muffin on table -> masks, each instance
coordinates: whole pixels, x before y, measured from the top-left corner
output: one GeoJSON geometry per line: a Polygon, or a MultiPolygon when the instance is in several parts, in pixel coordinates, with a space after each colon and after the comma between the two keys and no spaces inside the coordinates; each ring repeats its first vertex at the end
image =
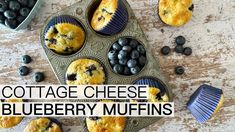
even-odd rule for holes
{"type": "MultiPolygon", "coordinates": [[[[6,116],[0,116],[0,128],[9,128],[13,127],[17,125],[22,121],[23,117],[6,116]]],[[[1,100],[1,102],[7,102],[11,103],[14,102],[23,102],[23,100],[21,99],[8,99],[6,100],[1,100]]]]}
{"type": "MultiPolygon", "coordinates": [[[[123,132],[124,129],[126,124],[126,117],[88,117],[90,118],[86,118],[86,122],[87,128],[89,132],[123,132]]],[[[108,100],[104,100],[101,102],[113,102],[109,100],[108,100]]]]}
{"type": "Polygon", "coordinates": [[[104,84],[106,79],[106,77],[105,72],[103,67],[100,63],[95,60],[91,59],[78,59],[70,64],[67,70],[66,75],[66,81],[67,85],[97,85],[104,84]]]}
{"type": "Polygon", "coordinates": [[[192,0],[159,0],[159,7],[158,7],[160,19],[166,24],[172,26],[180,26],[186,24],[191,19],[194,6],[192,2],[192,0]]]}
{"type": "Polygon", "coordinates": [[[147,100],[143,99],[137,100],[133,100],[131,101],[146,102],[168,102],[169,100],[169,98],[166,92],[166,90],[164,86],[157,80],[151,77],[144,77],[139,79],[133,84],[138,85],[147,85],[149,86],[148,93],[148,98],[147,100]]]}
{"type": "Polygon", "coordinates": [[[127,24],[128,18],[128,14],[124,4],[123,4],[122,0],[102,0],[98,7],[95,11],[91,20],[91,27],[96,31],[99,33],[106,35],[112,35],[116,34],[122,30],[125,26],[127,24]]]}
{"type": "Polygon", "coordinates": [[[69,55],[75,53],[81,49],[84,43],[85,39],[85,33],[79,22],[75,19],[69,16],[57,16],[50,21],[46,28],[44,36],[45,40],[45,45],[51,50],[59,54],[65,55],[69,55]]]}
{"type": "Polygon", "coordinates": [[[62,130],[59,124],[54,121],[50,120],[52,119],[46,118],[37,118],[39,119],[35,119],[31,121],[30,122],[26,127],[24,131],[25,132],[62,132],[62,130]]]}

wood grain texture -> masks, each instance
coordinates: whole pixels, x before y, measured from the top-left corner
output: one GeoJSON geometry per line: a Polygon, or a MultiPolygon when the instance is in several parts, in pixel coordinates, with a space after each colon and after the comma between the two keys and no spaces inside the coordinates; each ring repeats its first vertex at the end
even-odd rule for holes
{"type": "MultiPolygon", "coordinates": [[[[175,118],[165,118],[141,131],[156,131],[160,132],[169,131],[227,131],[225,132],[235,131],[235,57],[235,0],[194,0],[195,8],[192,20],[187,24],[181,27],[168,27],[159,20],[157,12],[157,6],[158,0],[128,0],[136,15],[140,24],[148,39],[149,43],[152,47],[152,51],[155,57],[160,60],[160,65],[166,75],[169,79],[174,93],[175,111],[175,118]],[[213,118],[205,124],[198,124],[186,108],[186,103],[193,92],[204,82],[223,89],[225,96],[225,101],[224,106],[220,112],[213,118]],[[172,53],[168,56],[162,56],[159,51],[161,47],[167,45],[174,48],[174,38],[181,34],[187,38],[187,45],[193,49],[193,55],[189,57],[172,53]],[[182,76],[176,76],[174,73],[174,68],[177,64],[186,67],[186,74],[182,76]]],[[[41,71],[45,72],[47,78],[43,84],[59,84],[53,73],[40,45],[39,37],[40,29],[46,20],[48,16],[76,2],[78,0],[46,0],[41,10],[29,26],[27,30],[16,32],[0,26],[0,84],[36,84],[32,79],[33,73],[37,71],[41,71]],[[33,57],[33,62],[29,66],[32,70],[30,76],[24,77],[20,77],[17,72],[18,67],[22,65],[20,59],[23,54],[28,54],[33,57]]]]}

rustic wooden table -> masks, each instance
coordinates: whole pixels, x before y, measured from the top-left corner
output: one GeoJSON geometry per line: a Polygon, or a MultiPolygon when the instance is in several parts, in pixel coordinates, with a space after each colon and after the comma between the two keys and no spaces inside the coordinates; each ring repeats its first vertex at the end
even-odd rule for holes
{"type": "MultiPolygon", "coordinates": [[[[174,93],[175,111],[175,118],[165,118],[141,131],[229,131],[235,131],[235,44],[235,0],[194,0],[195,8],[192,20],[186,25],[178,28],[166,26],[159,19],[157,13],[157,4],[158,0],[128,0],[136,15],[148,39],[155,57],[159,59],[161,67],[166,75],[169,79],[174,93]],[[204,82],[223,89],[225,96],[225,101],[223,109],[213,118],[205,124],[198,124],[186,108],[186,103],[193,92],[204,82]],[[179,35],[184,35],[187,39],[187,45],[193,49],[193,56],[187,57],[173,53],[169,56],[163,56],[158,52],[162,46],[167,45],[174,48],[174,38],[179,35]],[[186,68],[186,74],[182,76],[176,76],[174,73],[174,66],[181,65],[186,68]]],[[[29,66],[34,72],[39,71],[45,72],[47,78],[43,84],[59,84],[53,72],[48,63],[40,45],[39,36],[39,32],[47,17],[58,11],[71,5],[78,0],[51,0],[45,2],[41,10],[26,30],[16,32],[0,26],[0,84],[35,84],[32,79],[32,75],[25,77],[20,77],[17,72],[18,67],[22,65],[20,61],[21,56],[25,54],[32,56],[33,62],[29,66]]],[[[69,125],[70,123],[64,124],[69,125]]]]}

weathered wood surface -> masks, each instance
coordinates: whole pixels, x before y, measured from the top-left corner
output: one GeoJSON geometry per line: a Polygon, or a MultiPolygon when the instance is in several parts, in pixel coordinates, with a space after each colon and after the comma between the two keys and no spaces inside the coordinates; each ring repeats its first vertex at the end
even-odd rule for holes
{"type": "MultiPolygon", "coordinates": [[[[144,131],[217,131],[235,131],[235,45],[235,0],[194,0],[195,8],[193,19],[187,25],[177,28],[166,26],[159,19],[157,13],[157,0],[128,0],[135,13],[144,32],[145,32],[155,57],[159,59],[161,67],[168,78],[173,89],[175,104],[175,118],[165,118],[143,130],[144,131]],[[186,108],[186,103],[193,92],[203,83],[207,83],[223,89],[225,96],[225,102],[223,108],[215,117],[205,124],[198,124],[186,108]],[[159,52],[162,46],[167,45],[174,48],[174,38],[179,35],[184,35],[187,39],[187,46],[192,47],[193,51],[193,56],[187,57],[173,53],[169,56],[162,56],[159,52]],[[186,74],[183,76],[176,76],[174,73],[174,67],[177,65],[183,65],[186,69],[186,74]]],[[[27,30],[16,32],[5,28],[1,26],[0,29],[0,84],[35,84],[32,79],[32,75],[25,77],[20,77],[17,72],[17,68],[23,64],[20,61],[20,57],[25,54],[31,55],[34,61],[29,66],[34,72],[41,71],[45,72],[47,79],[43,84],[59,84],[53,73],[40,45],[39,36],[40,29],[48,16],[76,2],[78,0],[51,0],[46,1],[38,15],[31,23],[27,30]]]]}

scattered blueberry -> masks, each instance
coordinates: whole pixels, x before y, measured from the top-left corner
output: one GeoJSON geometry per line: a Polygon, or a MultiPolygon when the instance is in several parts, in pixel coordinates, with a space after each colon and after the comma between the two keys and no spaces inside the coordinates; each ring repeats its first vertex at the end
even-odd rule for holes
{"type": "Polygon", "coordinates": [[[0,15],[0,23],[4,24],[6,18],[1,14],[0,15]]]}
{"type": "Polygon", "coordinates": [[[113,50],[108,53],[108,57],[110,60],[117,59],[118,53],[114,50],[113,50]]]}
{"type": "Polygon", "coordinates": [[[30,70],[29,68],[25,66],[21,66],[19,69],[19,73],[21,76],[25,76],[29,74],[30,70]]]}
{"type": "Polygon", "coordinates": [[[140,72],[140,68],[137,66],[133,68],[131,68],[131,73],[135,75],[139,73],[140,72]]]}
{"type": "Polygon", "coordinates": [[[188,47],[184,48],[184,52],[183,50],[184,55],[189,56],[192,54],[192,49],[188,47]]]}
{"type": "Polygon", "coordinates": [[[121,49],[129,53],[130,51],[131,53],[132,48],[129,46],[125,46],[121,49]]]}
{"type": "Polygon", "coordinates": [[[8,7],[7,3],[3,0],[0,0],[0,12],[5,12],[6,11],[8,7]]]}
{"type": "Polygon", "coordinates": [[[119,65],[121,64],[117,64],[113,67],[113,71],[118,74],[122,74],[124,69],[123,66],[119,65]]]}
{"type": "Polygon", "coordinates": [[[176,37],[175,41],[177,45],[184,45],[186,41],[186,40],[183,36],[180,36],[176,37]]]}
{"type": "Polygon", "coordinates": [[[122,46],[124,46],[128,44],[128,40],[125,38],[120,38],[118,41],[118,43],[122,46]]]}
{"type": "Polygon", "coordinates": [[[30,9],[28,8],[21,8],[20,11],[20,15],[26,17],[27,17],[30,12],[30,9]]]}
{"type": "Polygon", "coordinates": [[[171,50],[169,46],[165,46],[161,49],[161,53],[164,55],[168,55],[169,54],[171,50]]]}
{"type": "Polygon", "coordinates": [[[21,7],[19,2],[15,1],[10,1],[9,4],[9,8],[14,11],[19,11],[21,7]]]}
{"type": "Polygon", "coordinates": [[[185,72],[184,67],[180,66],[178,66],[175,68],[175,72],[177,75],[181,75],[184,74],[184,70],[185,72]]]}
{"type": "Polygon", "coordinates": [[[17,15],[14,11],[10,10],[8,10],[4,12],[4,16],[9,19],[15,19],[17,15]]]}
{"type": "Polygon", "coordinates": [[[138,59],[140,55],[138,51],[137,50],[133,50],[131,53],[131,58],[134,59],[138,59]]]}
{"type": "Polygon", "coordinates": [[[139,65],[144,66],[145,65],[147,60],[146,57],[142,56],[140,58],[139,56],[138,62],[139,60],[139,65]]]}
{"type": "MultiPolygon", "coordinates": [[[[18,0],[19,3],[23,6],[27,6],[28,4],[28,0],[18,0]]],[[[31,1],[32,0],[30,0],[30,1],[31,1]]]]}
{"type": "Polygon", "coordinates": [[[138,45],[137,47],[137,51],[141,54],[145,54],[146,53],[145,49],[143,45],[138,45]]]}
{"type": "Polygon", "coordinates": [[[131,68],[135,67],[137,65],[137,61],[132,59],[128,61],[127,64],[128,67],[131,68]]]}
{"type": "Polygon", "coordinates": [[[17,21],[16,20],[6,19],[5,21],[5,25],[10,28],[13,29],[15,29],[17,26],[17,21]]]}
{"type": "Polygon", "coordinates": [[[34,74],[34,78],[35,82],[42,82],[45,78],[44,74],[41,72],[37,72],[34,74]]]}
{"type": "Polygon", "coordinates": [[[25,64],[29,64],[32,60],[30,56],[29,55],[26,55],[22,56],[22,62],[25,64]]]}
{"type": "Polygon", "coordinates": [[[122,45],[121,47],[118,43],[114,43],[112,47],[114,50],[120,51],[122,49],[122,45]]]}
{"type": "Polygon", "coordinates": [[[134,49],[137,47],[138,43],[139,42],[133,39],[131,40],[129,45],[134,49]]]}
{"type": "Polygon", "coordinates": [[[177,45],[175,48],[175,52],[178,53],[183,53],[184,49],[182,45],[177,45]]]}
{"type": "Polygon", "coordinates": [[[28,3],[28,7],[33,8],[37,1],[38,0],[29,0],[28,3]]]}

